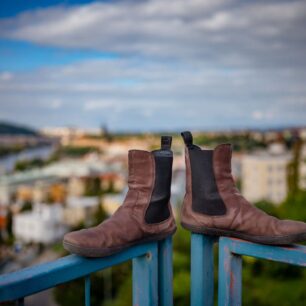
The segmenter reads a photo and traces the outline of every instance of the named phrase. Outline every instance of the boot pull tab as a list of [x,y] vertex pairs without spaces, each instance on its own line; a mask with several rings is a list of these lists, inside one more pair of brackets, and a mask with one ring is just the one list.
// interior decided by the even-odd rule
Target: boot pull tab
[[171,148],[172,141],[172,137],[170,136],[161,136],[161,149],[164,150],[170,150]]
[[193,145],[193,137],[191,133],[192,132],[186,131],[182,132],[181,131],[181,135],[184,141],[185,145],[189,148],[191,148]]

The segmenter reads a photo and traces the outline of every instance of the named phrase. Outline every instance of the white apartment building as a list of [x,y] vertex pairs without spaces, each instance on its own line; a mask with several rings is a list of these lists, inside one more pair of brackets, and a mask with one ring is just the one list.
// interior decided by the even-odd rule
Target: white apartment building
[[64,210],[64,221],[67,225],[72,226],[78,225],[79,223],[84,221],[85,223],[90,225],[89,222],[94,213],[97,211],[99,204],[100,206],[100,201],[99,197],[68,197],[67,200],[66,207]]
[[287,152],[281,144],[273,144],[267,151],[257,152],[256,153],[243,156],[242,161],[242,193],[247,199],[253,203],[262,200],[267,200],[277,204],[281,203],[287,197],[287,166],[291,159],[291,154]]
[[19,240],[26,243],[32,242],[37,243],[49,244],[62,239],[63,235],[66,233],[67,229],[63,222],[63,207],[59,204],[54,204],[50,205],[44,204],[37,204],[33,206],[33,210],[28,212],[20,213],[14,216],[13,221],[13,232],[15,237]]

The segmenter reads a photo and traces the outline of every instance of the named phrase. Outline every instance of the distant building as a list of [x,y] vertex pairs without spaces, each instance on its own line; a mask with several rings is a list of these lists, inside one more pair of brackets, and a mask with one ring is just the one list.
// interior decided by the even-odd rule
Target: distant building
[[63,223],[63,209],[61,205],[57,204],[50,205],[42,204],[35,204],[32,211],[20,213],[13,217],[13,232],[15,237],[19,240],[26,243],[31,243],[29,242],[48,244],[54,243],[56,241],[61,240],[64,234],[67,230],[66,226]]
[[[42,186],[49,186],[62,180],[62,178],[54,176],[55,175],[45,173],[43,169],[37,169],[13,174],[0,177],[0,205],[7,206],[11,204],[16,200],[26,201],[35,198],[39,199],[44,198],[45,190]],[[42,192],[39,192],[40,188]],[[44,193],[43,195],[40,194]]]
[[[103,178],[104,173],[108,175],[122,172],[121,164],[117,163],[113,163],[107,164],[99,159],[72,159],[60,161],[39,169],[35,169],[0,177],[0,205],[7,205],[12,204],[15,199],[23,201],[28,200],[34,202],[38,202],[47,201],[46,196],[55,192],[60,199],[59,191],[66,192],[66,189],[64,185],[67,185],[67,191],[68,195],[76,196],[80,196],[84,194],[87,178],[96,177]],[[115,183],[115,188],[117,183],[122,185],[119,179]]]
[[100,201],[99,197],[68,197],[66,202],[66,207],[64,210],[64,222],[70,226],[74,226],[80,224],[80,222],[83,222],[88,223],[88,222],[96,211],[100,203]]
[[256,202],[262,200],[267,200],[277,204],[281,203],[286,198],[288,190],[287,189],[287,167],[292,157],[281,144],[272,144],[267,151],[258,152],[253,154],[245,155],[242,159],[242,192],[245,197],[252,202]]
[[186,188],[186,176],[185,169],[181,168],[182,169],[175,169],[173,172],[172,176],[171,193],[171,197],[170,201],[174,209],[175,213],[178,207],[182,202],[185,194]]
[[104,196],[103,197],[102,204],[103,202],[103,208],[107,214],[108,215],[112,215],[120,206],[123,202],[125,198],[127,191],[127,187],[122,193],[116,194],[108,194]]
[[306,139],[306,128],[304,127],[305,128],[301,128],[299,132],[301,138],[305,141]]
[[121,192],[126,186],[126,178],[121,174],[113,172],[108,173],[106,172],[100,176],[101,182],[101,187],[105,190],[113,189],[113,191],[117,192]]
[[70,196],[75,197],[79,197],[83,195],[84,195],[86,188],[86,182],[84,178],[82,177],[72,176],[74,177],[69,178],[67,187],[68,193]]
[[136,148],[139,150],[149,150],[150,148],[150,141],[145,141],[137,139],[131,139],[127,141],[117,142],[110,143],[104,146],[103,149],[104,153],[109,156],[119,156],[121,155],[126,156],[127,152],[132,149]]
[[242,168],[241,170],[242,164],[241,166],[242,162],[243,154],[235,152],[233,152],[232,157],[231,164],[232,170],[232,174],[234,178],[235,181],[237,181],[241,179],[241,174]]

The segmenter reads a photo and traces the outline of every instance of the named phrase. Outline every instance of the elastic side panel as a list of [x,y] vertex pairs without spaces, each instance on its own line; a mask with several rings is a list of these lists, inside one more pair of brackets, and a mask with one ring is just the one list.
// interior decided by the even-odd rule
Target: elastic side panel
[[152,152],[154,156],[155,162],[155,182],[150,202],[147,210],[145,216],[145,221],[150,224],[153,223],[158,223],[163,221],[170,217],[170,212],[168,207],[169,199],[170,201],[171,189],[172,168],[173,156],[172,151],[168,150],[160,150]]
[[224,215],[226,212],[226,208],[224,203],[218,191],[215,179],[213,168],[213,151],[205,150],[189,149],[189,153],[191,166],[192,184],[192,209],[196,212],[209,215]]

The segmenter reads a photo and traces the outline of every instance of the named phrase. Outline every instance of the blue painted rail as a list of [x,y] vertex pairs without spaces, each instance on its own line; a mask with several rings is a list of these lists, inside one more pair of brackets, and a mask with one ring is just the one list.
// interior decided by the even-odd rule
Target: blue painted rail
[[306,267],[306,246],[297,245],[285,247],[262,245],[248,242],[237,239],[220,238],[219,243],[219,281],[218,300],[219,306],[227,306],[231,305],[236,306],[241,306],[242,286],[242,278],[241,274],[242,268],[242,255],[263,259],[280,262],[303,267]]
[[[133,260],[133,305],[149,306],[173,306],[173,295],[172,282],[173,278],[172,263],[172,238],[161,241],[135,246],[115,255],[104,258],[89,259],[72,255],[47,263],[28,268],[12,273],[0,276],[0,302],[12,300],[16,300],[18,305],[24,305],[24,297],[81,277],[85,278],[85,305],[90,306],[90,274],[103,269],[119,264],[128,260]],[[218,239],[213,237],[197,234],[192,234],[191,241],[191,306],[214,306],[214,244],[219,241],[219,271],[218,302],[219,306],[241,306],[242,283],[241,279],[242,265],[242,255],[275,261],[306,267],[306,246],[281,247],[256,244],[236,239],[222,237]]]
[[19,271],[0,276],[0,302],[16,300],[17,305],[24,305],[24,297],[28,296],[33,294],[79,278],[85,278],[85,305],[90,306],[90,274],[113,266],[129,260],[133,260],[133,305],[150,306],[169,306],[173,305],[172,279],[172,239],[168,238],[162,241],[144,244],[132,247],[117,254],[103,258],[90,259],[72,255],[64,257],[54,261],[23,269]]
[[242,256],[247,256],[290,264],[299,266],[306,267],[306,247],[299,245],[290,246],[286,247],[272,246],[257,244],[237,239],[221,237],[219,240],[216,238],[198,234],[192,234],[191,241],[191,306],[214,306],[214,257],[213,248],[215,243],[219,242],[218,300],[218,306],[240,306],[242,293]]

